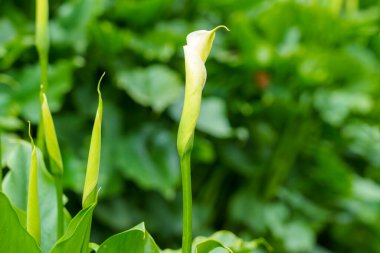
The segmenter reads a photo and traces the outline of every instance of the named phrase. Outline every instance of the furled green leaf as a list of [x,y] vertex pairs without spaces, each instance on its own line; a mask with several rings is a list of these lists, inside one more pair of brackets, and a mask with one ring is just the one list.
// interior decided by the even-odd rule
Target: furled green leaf
[[47,99],[46,94],[42,93],[42,102],[41,109],[42,113],[43,125],[45,140],[48,153],[51,167],[51,172],[55,175],[61,176],[63,173],[63,165],[60,150],[53,120],[49,107]]
[[30,165],[28,189],[27,210],[27,230],[33,237],[36,241],[39,246],[41,243],[41,237],[40,214],[39,210],[38,187],[38,165],[36,149],[31,134],[31,127],[29,121],[29,136],[31,140],[32,148],[31,158]]
[[105,72],[101,77],[98,83],[98,88],[99,102],[95,120],[92,133],[86,173],[82,203],[83,207],[84,208],[88,207],[94,203],[96,198],[96,187],[98,180],[100,163],[101,141],[101,129],[102,121],[103,107],[101,95],[100,90],[100,84],[105,74]]
[[[26,210],[27,206],[28,184],[30,160],[30,156],[32,149],[30,144],[24,141],[4,135],[2,140],[3,148],[3,163],[9,168],[9,172],[4,176],[3,188],[4,192],[10,199],[15,207],[24,211]],[[38,159],[38,178],[39,190],[38,194],[41,223],[41,248],[43,252],[48,252],[57,239],[57,209],[56,190],[53,177],[49,173],[46,168],[40,151],[36,148]]]
[[41,252],[36,242],[31,235],[29,235],[25,229],[21,224],[19,220],[15,210],[6,195],[0,192],[0,252],[15,253],[24,252],[33,253],[37,253]]
[[92,217],[93,211],[96,206],[96,202],[90,206],[85,209],[82,209],[70,222],[68,226],[64,235],[59,239],[50,252],[53,253],[57,253],[78,252],[85,253],[90,251],[89,244],[91,227]]
[[140,223],[140,224],[133,228],[127,231],[120,233],[109,238],[103,243],[100,246],[97,252],[100,253],[108,253],[121,252],[130,253],[134,252],[139,253],[160,253],[160,250],[156,244],[153,239],[146,230],[144,223]]

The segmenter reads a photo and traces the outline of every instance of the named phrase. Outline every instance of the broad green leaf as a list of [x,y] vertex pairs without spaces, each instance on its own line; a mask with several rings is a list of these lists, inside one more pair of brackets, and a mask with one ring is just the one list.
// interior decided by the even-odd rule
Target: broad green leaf
[[23,123],[22,121],[15,117],[9,116],[0,116],[0,129],[15,130],[20,129],[23,127]]
[[169,68],[163,65],[153,65],[144,69],[137,69],[130,71],[120,72],[117,78],[118,80],[118,86],[123,89],[138,103],[145,106],[151,106],[155,112],[160,113],[177,100],[181,93],[181,81],[179,75]]
[[[235,235],[231,232],[227,231],[219,231],[208,237],[200,236],[195,238],[192,244],[192,253],[207,253],[211,252],[226,253],[244,253],[253,252],[261,246],[264,246],[269,252],[272,251],[272,247],[263,239],[261,238],[249,241],[245,241]],[[182,250],[176,250],[166,249],[161,252],[164,253],[180,253]]]
[[64,235],[58,240],[50,252],[51,253],[57,253],[78,252],[85,253],[90,251],[89,244],[91,227],[92,217],[93,211],[96,206],[96,202],[90,206],[85,209],[82,209],[70,222],[66,230]]
[[75,0],[73,1],[68,1],[60,5],[57,11],[57,17],[50,22],[50,25],[52,42],[58,45],[73,48],[77,52],[84,53],[88,45],[87,29],[91,27],[92,23],[97,15],[101,14],[107,1],[103,0],[98,0],[96,5],[92,0]]
[[320,113],[323,120],[330,124],[334,126],[340,126],[344,121],[351,113],[362,114],[367,114],[372,108],[374,104],[372,98],[368,94],[355,92],[354,91],[340,90],[328,91],[322,89],[315,93],[314,104],[316,108]]
[[100,253],[107,253],[121,252],[130,253],[134,252],[139,253],[159,253],[160,251],[159,247],[156,244],[153,239],[146,230],[144,223],[140,223],[140,224],[133,228],[129,230],[110,237],[104,242],[100,246],[97,252]]
[[[32,148],[30,144],[15,137],[3,136],[2,145],[3,143],[3,159],[4,165],[8,167],[10,171],[4,176],[3,188],[4,192],[10,199],[15,207],[21,210],[20,213],[26,212],[27,207],[28,185],[30,162],[30,155],[32,151]],[[38,160],[38,183],[39,189],[38,193],[41,228],[41,248],[43,252],[48,252],[57,239],[57,209],[56,190],[53,177],[49,173],[46,168],[40,151],[36,148]],[[26,223],[24,225],[26,228]]]
[[27,230],[33,237],[36,241],[39,246],[41,243],[41,237],[40,214],[39,210],[38,187],[38,165],[36,149],[31,134],[31,126],[29,121],[29,136],[31,141],[32,149],[30,165],[29,178],[27,206]]
[[224,249],[227,252],[232,253],[232,250],[226,247],[221,243],[215,240],[211,239],[208,239],[204,241],[197,244],[195,248],[195,253],[208,253],[215,249],[220,248]]
[[82,204],[83,208],[88,207],[94,203],[96,198],[96,186],[98,182],[100,162],[101,148],[101,129],[102,121],[103,107],[100,89],[100,86],[103,76],[104,78],[105,72],[101,77],[98,83],[98,88],[99,102],[95,120],[92,133],[89,153],[87,167],[83,195]]
[[0,192],[0,242],[0,252],[15,253],[24,252],[33,253],[37,253],[41,252],[37,244],[33,238],[25,229],[21,224],[19,220],[15,210],[6,195]]
[[131,1],[127,1],[117,0],[116,3],[115,8],[112,9],[115,18],[125,21],[134,25],[149,25],[153,23],[157,20],[162,18],[162,14],[166,13],[170,7],[174,0],[151,0]]
[[268,251],[272,250],[271,246],[263,239],[261,238],[250,241],[245,241],[237,236],[231,232],[227,231],[219,231],[208,237],[198,237],[194,239],[193,246],[196,250],[196,253],[206,253],[211,251],[217,248],[223,248],[227,252],[239,253],[250,252],[256,249],[261,245],[265,247]]
[[[39,98],[40,92],[40,88],[38,84],[40,83],[39,70],[38,65],[27,65],[20,69],[15,71],[14,78],[16,81],[17,85],[12,94],[13,96],[10,104],[5,108],[0,108],[0,111],[7,108],[8,110],[13,109],[13,111],[34,123],[39,122],[40,116],[40,102]],[[49,108],[53,114],[61,108],[65,94],[70,91],[73,83],[72,76],[74,68],[74,62],[71,60],[61,60],[52,65],[49,66],[49,74],[48,72],[49,83],[55,84],[50,86],[47,94],[49,101]],[[0,100],[0,106],[5,102]],[[0,92],[0,98],[2,93]]]
[[173,198],[175,194],[175,189],[178,183],[180,174],[178,167],[178,157],[175,148],[175,141],[168,131],[161,128],[155,125],[148,125],[137,132],[128,136],[121,142],[117,155],[118,159],[117,158],[118,165],[122,174],[136,182],[142,188],[160,191],[166,198]]
[[201,109],[197,126],[196,128],[213,136],[220,138],[225,138],[231,136],[232,132],[232,128],[231,127],[227,116],[227,112],[226,103],[222,99],[215,97],[209,97],[204,99],[201,105]]
[[63,175],[63,165],[60,150],[53,120],[49,107],[46,95],[45,93],[42,93],[42,102],[41,109],[42,113],[43,125],[45,140],[49,158],[51,167],[51,171],[54,175],[61,176]]
[[[212,136],[219,138],[224,138],[229,137],[233,134],[233,130],[228,119],[227,111],[226,102],[220,98],[216,97],[204,97],[202,101],[200,112],[198,120],[196,127],[197,130],[204,132]],[[174,119],[179,120],[181,115],[181,108],[182,104],[176,103],[170,109],[170,114]]]
[[374,125],[361,121],[352,121],[345,125],[341,130],[341,134],[343,138],[347,141],[347,148],[349,152],[358,156],[362,157],[368,161],[373,166],[378,167],[380,164],[380,159],[379,155],[380,151],[380,136],[378,126]]

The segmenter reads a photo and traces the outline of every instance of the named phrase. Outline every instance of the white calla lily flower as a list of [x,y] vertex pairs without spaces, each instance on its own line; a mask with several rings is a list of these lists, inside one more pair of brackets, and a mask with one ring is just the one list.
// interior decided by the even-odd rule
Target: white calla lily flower
[[186,39],[188,43],[184,47],[186,78],[185,96],[183,109],[178,133],[177,146],[180,157],[181,157],[192,149],[194,131],[199,116],[202,93],[205,83],[207,74],[205,66],[205,63],[210,53],[215,35],[215,32],[222,27],[229,31],[227,27],[223,26],[219,26],[210,31],[204,30],[196,31],[189,34]]

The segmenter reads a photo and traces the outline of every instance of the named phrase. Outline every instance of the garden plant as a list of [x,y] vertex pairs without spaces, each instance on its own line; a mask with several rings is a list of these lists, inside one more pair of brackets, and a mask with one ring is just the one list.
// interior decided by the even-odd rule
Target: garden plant
[[[24,187],[16,182],[8,183],[12,174],[23,169],[22,166],[15,166],[7,176],[4,192],[0,190],[0,239],[0,252],[63,252],[124,252],[137,253],[172,252],[168,250],[161,251],[142,223],[127,231],[112,236],[99,245],[90,242],[91,225],[93,212],[97,204],[98,196],[101,191],[97,186],[99,173],[101,154],[101,132],[103,109],[101,90],[101,83],[105,73],[101,77],[97,85],[98,99],[98,106],[92,132],[82,199],[82,210],[73,217],[65,210],[62,180],[64,169],[63,163],[53,118],[50,111],[47,95],[48,87],[48,59],[49,45],[48,22],[48,0],[37,0],[36,10],[36,45],[39,57],[41,82],[40,91],[40,122],[38,126],[38,148],[35,144],[32,135],[30,121],[28,134],[30,139],[30,144],[10,137],[4,140],[5,144],[4,153],[10,155],[14,149],[21,148],[30,155],[28,172],[23,172],[28,185],[25,198],[26,202],[26,210],[19,209],[12,204],[11,198],[20,198],[17,193],[7,196],[7,192]],[[186,71],[186,86],[183,110],[178,132],[177,146],[181,164],[181,168],[183,195],[183,223],[182,248],[178,252],[189,253],[193,252],[206,253],[218,248],[228,252],[245,252],[255,250],[261,243],[270,248],[262,239],[244,242],[229,231],[218,232],[208,238],[198,238],[192,243],[192,210],[191,169],[190,165],[194,136],[195,127],[199,116],[202,93],[206,80],[206,73],[205,62],[211,50],[216,31],[221,28],[229,29],[224,26],[219,26],[210,31],[203,30],[190,33],[187,37],[187,44],[184,48]],[[46,196],[42,191],[56,192],[55,196]],[[18,157],[22,154],[14,154],[16,160],[26,160],[26,157]],[[11,162],[12,158],[8,158],[7,163]]]
[[193,0],[16,0],[1,1],[0,17],[0,252],[153,252],[176,253],[204,252],[285,253],[380,252],[380,136],[379,132],[380,112],[380,6],[378,0]]

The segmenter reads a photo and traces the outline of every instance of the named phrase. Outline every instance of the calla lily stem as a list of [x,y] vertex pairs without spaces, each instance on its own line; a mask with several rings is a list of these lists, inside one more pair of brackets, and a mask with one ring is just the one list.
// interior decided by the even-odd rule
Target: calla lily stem
[[2,170],[2,152],[1,137],[1,130],[0,133],[0,192],[2,192],[2,181],[3,177]]
[[64,225],[63,227],[64,222],[63,209],[63,191],[62,180],[60,176],[54,176],[56,190],[57,206],[57,237],[58,239],[63,236],[64,230]]
[[182,253],[191,253],[192,237],[192,197],[191,174],[191,164],[190,166],[191,153],[187,152],[180,158],[182,182],[183,202],[183,223],[182,246]]

